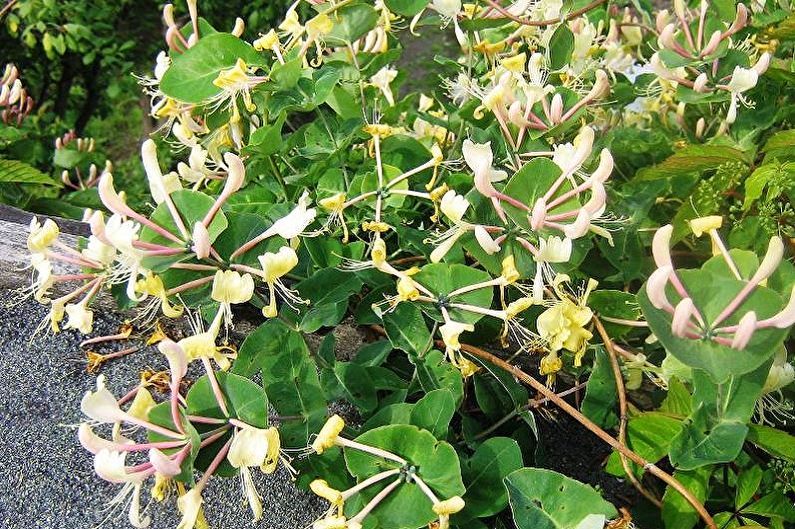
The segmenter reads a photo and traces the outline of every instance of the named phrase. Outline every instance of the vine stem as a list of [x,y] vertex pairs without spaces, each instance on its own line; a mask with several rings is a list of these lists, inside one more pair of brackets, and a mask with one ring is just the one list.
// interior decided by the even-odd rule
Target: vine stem
[[640,466],[672,487],[690,503],[710,529],[717,529],[716,524],[702,503],[686,488],[675,478],[652,463],[646,460],[613,437],[540,382],[525,372],[494,355],[477,347],[466,344],[461,344],[461,349],[470,355],[488,361],[504,370],[542,394],[551,401],[618,452]]
[[[623,378],[616,353],[612,341],[602,323],[598,317],[594,314],[592,320],[599,334],[603,341],[609,357],[615,382],[618,397],[619,407],[619,424],[618,441],[622,444],[626,446],[627,412],[627,405],[626,392]],[[621,463],[625,473],[635,489],[645,497],[658,508],[662,507],[661,501],[653,494],[644,487],[635,475],[626,456],[623,453],[619,452]]]
[[537,27],[543,27],[571,20],[593,9],[606,2],[608,0],[595,0],[583,7],[568,14],[564,17],[539,21],[528,20],[512,14],[495,0],[485,0],[489,5],[503,16],[523,25]]

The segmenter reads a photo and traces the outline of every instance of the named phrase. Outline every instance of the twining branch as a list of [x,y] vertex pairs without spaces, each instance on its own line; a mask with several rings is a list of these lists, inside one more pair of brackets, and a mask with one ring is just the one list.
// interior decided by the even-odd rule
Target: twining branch
[[575,419],[618,452],[633,462],[660,479],[669,485],[685,498],[698,513],[709,529],[717,529],[716,524],[702,503],[686,488],[675,478],[652,463],[646,460],[597,425],[543,384],[525,372],[494,355],[477,347],[466,344],[461,344],[461,350],[470,355],[487,361],[504,370],[531,387],[543,395]]
[[595,0],[583,7],[572,12],[561,18],[538,21],[530,20],[515,15],[503,7],[495,0],[486,0],[487,3],[495,10],[505,17],[510,19],[522,25],[538,27],[543,27],[552,25],[571,20],[593,9],[606,2],[608,0]]
[[[597,330],[605,345],[610,361],[615,381],[619,404],[619,424],[618,441],[622,444],[626,446],[627,411],[627,402],[624,382],[615,349],[612,341],[599,318],[595,315],[592,320]],[[627,457],[619,451],[619,455],[623,470],[634,487],[639,492],[651,502],[659,508],[662,507],[662,503],[656,496],[646,489],[636,477]]]

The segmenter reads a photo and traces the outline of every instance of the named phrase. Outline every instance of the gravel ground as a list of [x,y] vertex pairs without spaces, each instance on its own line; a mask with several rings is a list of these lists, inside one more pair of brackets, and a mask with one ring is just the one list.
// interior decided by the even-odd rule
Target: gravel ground
[[[84,392],[95,387],[95,376],[87,374],[79,348],[80,336],[71,330],[29,341],[32,330],[47,312],[33,300],[10,307],[13,293],[0,293],[0,369],[4,385],[0,397],[0,527],[4,529],[86,529],[98,526],[109,516],[105,506],[119,489],[118,485],[106,483],[93,474],[91,456],[76,441],[76,426],[80,419],[79,402]],[[284,470],[268,477],[254,471],[263,500],[264,512],[262,521],[255,524],[244,502],[238,479],[212,479],[205,495],[205,513],[211,527],[226,529],[246,528],[303,529],[325,509],[311,493],[296,489]],[[107,376],[109,388],[119,397],[136,384],[138,371],[145,368],[166,369],[165,359],[153,348],[149,348],[103,365],[101,372]],[[150,502],[146,511],[152,518],[151,528],[164,529],[178,524],[173,496],[163,504]],[[97,310],[95,314],[95,331],[96,335],[116,333],[122,318]],[[128,527],[126,512],[117,511],[104,523],[104,527],[119,528]],[[146,491],[141,505],[149,501]]]

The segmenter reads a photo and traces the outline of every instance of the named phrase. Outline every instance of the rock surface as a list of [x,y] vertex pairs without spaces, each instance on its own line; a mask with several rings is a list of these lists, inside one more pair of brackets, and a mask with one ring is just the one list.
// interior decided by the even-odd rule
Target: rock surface
[[[30,299],[23,301],[17,289],[29,281],[29,272],[21,270],[27,263],[26,238],[29,215],[3,206],[0,210],[0,318],[0,368],[3,384],[0,396],[0,524],[3,529],[88,529],[101,525],[113,528],[129,527],[126,510],[108,505],[122,487],[102,481],[93,474],[92,456],[79,445],[76,436],[77,426],[81,419],[80,400],[85,392],[95,387],[95,375],[87,374],[85,359],[79,345],[83,337],[74,331],[64,331],[56,335],[41,335],[31,342],[31,334],[49,310]],[[206,516],[211,528],[301,529],[308,526],[326,507],[311,494],[298,489],[292,483],[288,472],[282,469],[268,477],[255,470],[254,477],[263,500],[264,514],[261,522],[253,523],[238,479],[212,479],[204,495]],[[101,372],[107,377],[109,389],[120,397],[137,384],[138,373],[143,369],[163,370],[167,367],[165,360],[155,348],[151,347],[102,365]],[[162,529],[176,527],[179,520],[173,495],[162,504],[150,500],[149,491],[144,489],[142,504],[152,519],[151,528]],[[95,335],[116,333],[123,320],[122,315],[98,307],[95,311]],[[80,223],[62,224],[62,233],[81,233]],[[127,347],[131,344],[112,344],[105,351]],[[60,238],[70,245],[72,236],[65,234]]]

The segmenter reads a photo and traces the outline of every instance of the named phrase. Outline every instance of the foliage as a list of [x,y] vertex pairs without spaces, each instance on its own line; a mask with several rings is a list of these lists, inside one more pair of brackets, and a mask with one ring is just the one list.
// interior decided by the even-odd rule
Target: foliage
[[[616,449],[605,470],[629,480],[662,508],[647,516],[655,527],[766,525],[774,529],[795,521],[791,500],[792,437],[779,427],[792,419],[787,395],[795,376],[787,351],[795,315],[795,270],[790,262],[792,47],[789,9],[777,4],[699,3],[674,2],[672,12],[608,4],[461,2],[339,0],[293,4],[276,28],[243,39],[239,23],[230,33],[199,16],[191,2],[188,19],[177,23],[172,8],[165,8],[167,46],[145,86],[163,143],[146,140],[140,150],[152,207],[126,200],[110,165],[89,175],[98,200],[85,208],[92,235],[70,253],[57,245],[58,228],[51,220],[30,225],[34,296],[52,308],[44,328],[92,331],[91,301],[105,288],[124,306],[139,308],[138,326],[145,329],[158,317],[189,320],[191,333],[176,342],[158,333],[158,346],[169,362],[169,400],[157,404],[142,383],[130,408],[122,409],[102,378],[81,404],[92,421],[143,425],[149,442],[131,445],[98,437],[87,423],[81,426],[81,443],[95,455],[95,468],[102,479],[129,484],[132,524],[146,525],[136,507],[143,482],[154,476],[156,492],[172,479],[180,483],[181,529],[202,520],[202,496],[209,477],[239,475],[255,519],[263,512],[250,472],[285,465],[330,506],[314,528],[527,527],[573,528],[620,527],[645,509],[642,501],[623,514],[594,488],[541,466],[543,444],[534,412],[542,404],[513,375],[560,403],[541,383],[586,386],[581,411],[563,408]],[[434,59],[440,81],[430,95],[411,90],[412,57],[400,59],[402,49],[430,27],[447,29],[458,49]],[[252,304],[265,321],[234,351],[227,343],[236,306]],[[346,321],[371,333],[355,355],[339,355],[332,329]],[[56,154],[56,164],[68,169],[91,160],[91,140],[68,139]],[[182,383],[189,363],[201,363],[205,373],[181,399]],[[51,262],[61,258],[82,267],[80,275],[53,276]],[[356,408],[351,417],[329,416],[329,405],[342,399]],[[148,464],[125,466],[127,451],[149,449]],[[65,297],[48,299],[54,283],[79,282]],[[325,334],[318,349],[310,349],[306,335]],[[472,343],[507,351],[493,357]],[[665,491],[658,487],[646,473],[665,479]]]

